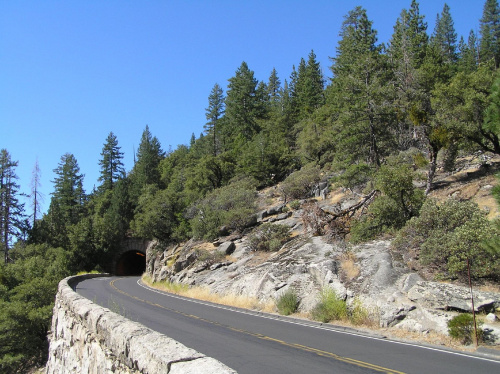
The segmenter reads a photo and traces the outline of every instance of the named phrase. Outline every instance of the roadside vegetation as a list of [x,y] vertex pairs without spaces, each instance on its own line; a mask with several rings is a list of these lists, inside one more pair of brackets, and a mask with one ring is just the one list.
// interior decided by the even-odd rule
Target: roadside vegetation
[[227,294],[217,294],[212,292],[207,288],[194,286],[190,286],[180,283],[166,281],[154,282],[149,275],[144,274],[142,277],[142,281],[148,286],[178,295],[228,306],[270,312],[274,311],[275,305],[272,300],[265,302],[263,302],[257,298],[243,295]]
[[[383,236],[396,237],[394,247],[410,265],[437,279],[463,281],[467,259],[471,261],[474,282],[499,282],[500,269],[500,223],[488,221],[473,203],[462,201],[435,202],[427,197],[437,187],[435,179],[439,165],[451,172],[458,156],[477,152],[500,155],[500,51],[497,47],[500,33],[500,8],[497,0],[486,0],[478,34],[457,36],[449,7],[445,4],[433,30],[429,30],[425,16],[420,13],[418,1],[409,1],[394,24],[394,32],[386,44],[379,43],[376,28],[363,7],[353,7],[339,27],[339,38],[330,67],[319,66],[314,50],[294,64],[288,79],[279,78],[277,70],[272,69],[267,79],[259,81],[245,61],[237,69],[225,89],[216,83],[208,96],[204,131],[198,137],[193,133],[190,143],[167,152],[146,125],[141,137],[132,170],[126,171],[117,137],[111,131],[104,142],[98,166],[101,175],[94,191],[83,191],[83,174],[73,153],[64,153],[54,170],[53,188],[47,213],[41,215],[40,176],[38,165],[34,165],[29,209],[19,202],[20,190],[15,172],[17,163],[5,148],[0,153],[0,245],[4,260],[0,267],[0,372],[15,373],[43,363],[47,354],[46,337],[58,280],[80,271],[107,270],[125,238],[155,239],[164,246],[196,238],[211,240],[233,233],[248,233],[252,226],[252,249],[259,251],[277,251],[288,239],[288,232],[278,225],[256,225],[256,191],[273,185],[293,210],[302,210],[304,225],[313,235],[327,235],[333,240],[360,242]],[[326,212],[308,198],[319,181],[350,190],[363,198],[360,205],[337,212]],[[366,320],[362,306],[349,306],[325,290],[313,314],[319,320]],[[344,272],[348,278],[357,272],[346,257]],[[242,304],[259,305],[254,299]],[[499,188],[492,193],[500,199]]]

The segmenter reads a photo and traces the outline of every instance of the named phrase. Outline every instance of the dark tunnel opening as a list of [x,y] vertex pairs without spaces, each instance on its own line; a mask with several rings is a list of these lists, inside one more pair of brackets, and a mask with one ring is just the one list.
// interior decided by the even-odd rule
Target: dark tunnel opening
[[117,262],[115,272],[116,275],[123,276],[142,275],[146,268],[146,257],[144,253],[136,250],[130,251],[123,253]]

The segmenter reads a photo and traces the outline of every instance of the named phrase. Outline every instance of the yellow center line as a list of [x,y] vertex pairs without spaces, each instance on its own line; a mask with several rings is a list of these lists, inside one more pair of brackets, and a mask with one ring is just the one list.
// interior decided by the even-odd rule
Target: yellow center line
[[137,301],[169,311],[190,318],[199,320],[237,332],[258,338],[259,339],[273,342],[296,349],[315,354],[319,356],[332,358],[339,361],[380,372],[391,374],[403,374],[405,373],[380,366],[361,361],[347,357],[343,357],[333,353],[294,343],[290,343],[274,338],[225,325],[217,322],[208,320],[191,314],[186,313],[164,306],[139,298],[117,288],[114,283],[122,278],[116,279],[110,282],[111,287],[120,293]]

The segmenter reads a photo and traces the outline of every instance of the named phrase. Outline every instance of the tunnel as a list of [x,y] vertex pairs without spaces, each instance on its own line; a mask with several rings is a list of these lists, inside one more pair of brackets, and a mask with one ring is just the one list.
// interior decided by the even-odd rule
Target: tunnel
[[131,250],[126,252],[121,255],[116,264],[115,274],[121,276],[142,275],[146,268],[146,256],[143,252],[135,250]]

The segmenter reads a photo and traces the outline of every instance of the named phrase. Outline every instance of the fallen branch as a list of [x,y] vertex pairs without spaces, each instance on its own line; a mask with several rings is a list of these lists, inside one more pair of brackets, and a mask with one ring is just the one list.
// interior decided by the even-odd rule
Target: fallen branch
[[333,212],[327,209],[320,208],[322,211],[330,216],[330,221],[340,217],[348,216],[351,217],[357,210],[366,206],[370,204],[376,195],[380,191],[376,190],[372,190],[368,195],[364,196],[362,200],[356,204],[350,207],[339,212]]

